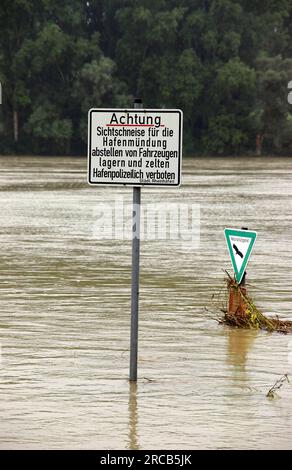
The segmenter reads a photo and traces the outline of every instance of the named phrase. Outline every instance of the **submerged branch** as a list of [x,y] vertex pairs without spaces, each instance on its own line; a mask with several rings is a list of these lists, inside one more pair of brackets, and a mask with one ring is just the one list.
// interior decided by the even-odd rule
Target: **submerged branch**
[[267,331],[274,332],[274,331],[286,334],[287,333],[292,333],[292,321],[280,320],[277,315],[273,318],[269,318],[262,314],[246,291],[246,289],[239,285],[236,280],[231,277],[229,273],[225,271],[228,276],[227,283],[228,291],[229,293],[233,291],[234,295],[240,300],[240,304],[233,312],[228,308],[219,308],[225,314],[221,322],[227,325],[239,328],[258,329],[263,329]]

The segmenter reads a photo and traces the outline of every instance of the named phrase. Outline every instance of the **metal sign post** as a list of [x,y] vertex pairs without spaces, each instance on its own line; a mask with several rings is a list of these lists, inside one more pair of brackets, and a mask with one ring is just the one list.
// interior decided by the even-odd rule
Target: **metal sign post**
[[[139,301],[139,280],[140,258],[140,216],[141,194],[141,187],[133,187],[133,209],[132,242],[132,273],[131,296],[131,326],[130,349],[130,381],[137,381],[138,344],[138,323]],[[137,99],[134,103],[134,109],[142,109],[142,101]]]
[[133,216],[132,239],[132,272],[131,295],[131,324],[130,347],[130,382],[137,382],[138,340],[139,279],[141,186],[170,187],[178,187],[181,182],[183,116],[182,110],[174,109],[143,109],[141,100],[136,98],[133,109],[111,109],[105,108],[88,110],[88,182],[92,185],[133,186]]

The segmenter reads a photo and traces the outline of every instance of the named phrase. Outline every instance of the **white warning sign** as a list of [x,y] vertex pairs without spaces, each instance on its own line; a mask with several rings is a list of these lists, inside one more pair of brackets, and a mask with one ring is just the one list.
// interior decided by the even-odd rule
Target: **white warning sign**
[[181,110],[141,109],[90,109],[88,116],[88,182],[92,184],[144,186],[148,185],[157,186],[179,186],[181,181],[182,141],[182,131],[183,115]]

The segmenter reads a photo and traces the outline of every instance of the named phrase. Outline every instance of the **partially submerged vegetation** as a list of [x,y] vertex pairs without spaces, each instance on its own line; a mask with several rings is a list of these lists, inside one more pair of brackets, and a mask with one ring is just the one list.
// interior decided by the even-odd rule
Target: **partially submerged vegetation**
[[252,329],[261,329],[272,332],[277,332],[286,334],[288,333],[292,333],[292,321],[286,320],[280,320],[277,316],[269,318],[262,314],[258,308],[257,308],[252,299],[247,293],[246,289],[240,285],[228,273],[227,284],[229,295],[229,303],[231,296],[238,298],[236,308],[230,309],[229,306],[223,307],[220,310],[224,313],[224,317],[220,319],[220,323],[225,324],[232,327]]

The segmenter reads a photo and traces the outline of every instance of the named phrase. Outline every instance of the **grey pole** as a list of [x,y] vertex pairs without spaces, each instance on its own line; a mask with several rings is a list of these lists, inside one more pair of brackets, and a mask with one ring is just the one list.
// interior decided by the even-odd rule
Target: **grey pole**
[[[131,328],[130,351],[130,381],[137,381],[137,370],[138,348],[138,321],[139,299],[139,271],[140,249],[140,215],[141,193],[141,187],[133,187],[133,216],[132,239],[132,274],[131,297]],[[139,98],[134,101],[134,108],[139,109],[143,108],[142,102]]]
[[[245,270],[243,277],[241,281],[240,286],[244,287],[246,282],[246,274],[247,274]],[[246,227],[241,227],[241,230],[248,230],[248,228]]]

